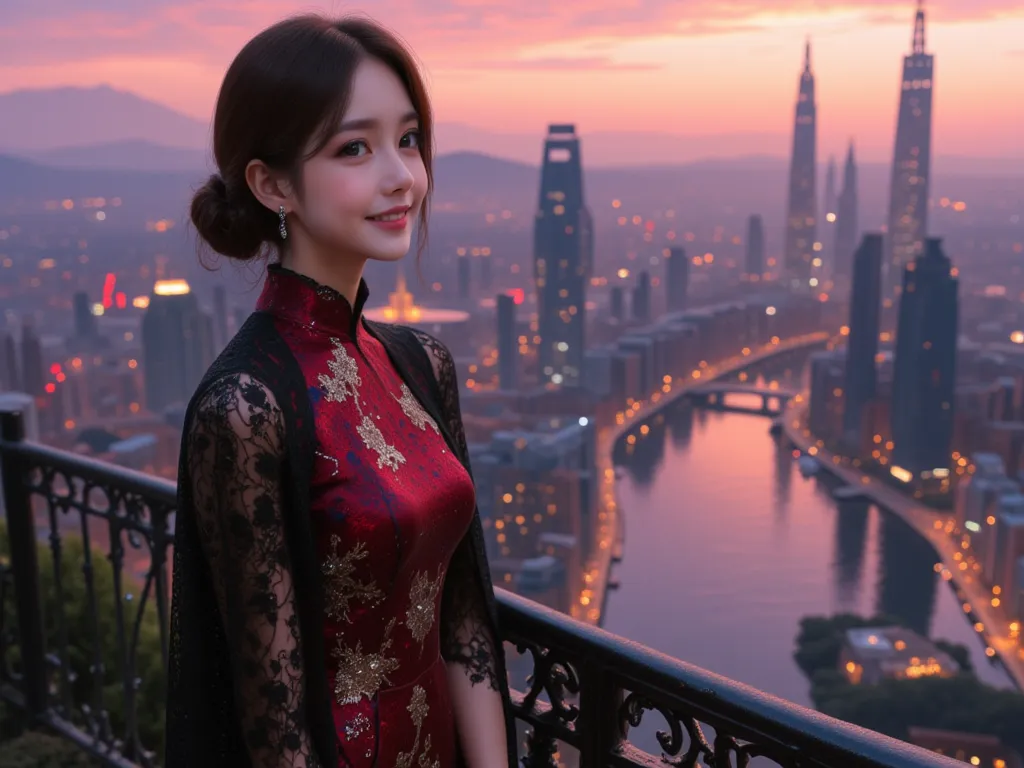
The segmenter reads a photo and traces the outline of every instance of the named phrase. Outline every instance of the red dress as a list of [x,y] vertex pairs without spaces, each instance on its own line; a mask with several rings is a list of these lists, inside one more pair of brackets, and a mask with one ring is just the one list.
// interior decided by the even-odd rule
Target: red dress
[[285,269],[271,267],[257,307],[274,315],[275,324],[303,370],[315,418],[316,458],[311,486],[311,509],[315,546],[325,584],[326,608],[324,619],[326,662],[333,684],[332,706],[342,765],[408,768],[450,768],[456,761],[456,730],[440,643],[438,623],[442,588],[449,559],[470,525],[476,501],[469,474],[449,449],[436,424],[402,382],[383,347],[364,327],[361,315],[368,293],[363,282],[354,306],[335,291]]

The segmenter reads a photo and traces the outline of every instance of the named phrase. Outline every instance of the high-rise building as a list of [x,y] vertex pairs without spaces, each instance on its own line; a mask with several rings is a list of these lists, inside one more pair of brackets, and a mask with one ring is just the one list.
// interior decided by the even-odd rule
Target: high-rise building
[[809,41],[805,49],[805,60],[799,83],[798,98],[796,106],[789,180],[784,259],[783,265],[790,287],[807,289],[812,278],[812,262],[820,248],[817,237],[816,162],[816,121],[815,80],[811,68]]
[[624,320],[625,311],[624,292],[622,286],[616,285],[611,288],[610,293],[610,312],[612,317],[619,321]]
[[481,250],[480,263],[480,288],[485,291],[491,290],[493,283],[493,263],[490,248],[485,248]]
[[842,187],[837,202],[835,233],[833,249],[834,255],[834,266],[833,275],[847,278],[852,275],[853,266],[852,261],[859,233],[858,192],[857,171],[854,152],[854,145],[851,140],[845,164]]
[[572,124],[549,125],[544,147],[539,200],[534,233],[535,282],[537,294],[540,344],[538,354],[542,381],[571,386],[579,386],[585,349],[585,289],[591,273],[593,257],[592,220],[584,201],[582,166],[579,139]]
[[514,298],[508,294],[502,293],[497,296],[497,339],[499,386],[501,390],[515,390],[518,386],[518,347],[516,329],[516,311]]
[[16,343],[13,335],[3,331],[0,335],[0,342],[3,365],[0,369],[0,390],[8,391],[19,390],[21,386],[17,353]]
[[748,217],[746,249],[744,271],[749,281],[756,281],[763,278],[765,267],[765,242],[762,216],[755,214]]
[[[826,171],[825,186],[823,197],[823,211],[819,241],[822,243],[822,248],[818,255],[823,270],[830,276],[835,273],[835,255],[834,248],[838,201],[836,189],[837,177],[836,165],[834,156],[830,156]],[[816,263],[812,259],[812,266]]]
[[952,276],[950,259],[943,253],[940,239],[927,238],[925,253],[905,266],[899,306],[891,414],[894,446],[893,462],[919,479],[923,473],[948,472],[953,425],[958,323],[958,280]]
[[462,253],[457,256],[457,281],[458,297],[463,300],[468,299],[470,294],[471,278],[471,263],[469,253]]
[[646,323],[650,322],[651,318],[651,281],[649,272],[645,271],[641,271],[638,276],[637,283],[634,287],[632,306],[633,318],[639,322]]
[[74,332],[76,338],[80,340],[93,339],[96,335],[97,329],[95,317],[92,313],[88,295],[85,291],[78,291],[73,296]]
[[686,307],[687,301],[689,270],[689,262],[684,249],[680,247],[673,247],[665,250],[664,255],[665,262],[666,306],[669,312],[683,311]]
[[904,60],[891,178],[887,236],[887,250],[884,268],[884,288],[886,297],[890,297],[899,289],[904,267],[923,252],[927,229],[927,217],[930,173],[933,78],[934,56],[925,52],[925,13],[919,0],[915,20],[911,52]]
[[24,318],[22,329],[21,356],[20,372],[23,391],[34,396],[40,396],[44,393],[45,381],[45,375],[42,352],[42,347],[40,339],[28,318]]
[[221,349],[226,346],[230,338],[228,328],[228,312],[225,286],[218,284],[213,287],[213,301],[214,321],[217,335],[216,340],[217,347]]
[[154,413],[160,413],[169,406],[187,402],[213,359],[213,323],[209,316],[200,311],[198,303],[187,282],[179,279],[157,281],[142,323],[143,368],[147,408]]
[[849,446],[860,446],[863,406],[875,397],[877,380],[876,356],[878,352],[879,322],[881,283],[881,266],[883,250],[883,239],[881,234],[867,234],[854,255],[849,327],[845,372],[843,428],[844,438]]

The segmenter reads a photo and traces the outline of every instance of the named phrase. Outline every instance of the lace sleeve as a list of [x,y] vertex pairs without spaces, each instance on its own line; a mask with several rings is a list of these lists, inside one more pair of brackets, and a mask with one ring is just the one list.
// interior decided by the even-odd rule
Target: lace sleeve
[[267,387],[245,375],[230,375],[216,381],[197,405],[187,438],[187,466],[197,520],[231,654],[235,704],[240,728],[255,768],[276,768],[318,765],[305,722],[304,673],[298,616],[283,525],[281,502],[284,455],[284,428],[282,414]]
[[[441,608],[441,651],[445,661],[464,664],[472,684],[485,683],[498,691],[497,648],[488,617],[488,607],[485,592],[491,584],[482,582],[480,565],[476,562],[477,552],[483,552],[482,540],[475,549],[471,537],[479,534],[479,526],[474,525],[457,547],[448,568]],[[468,447],[460,409],[457,376],[453,357],[445,345],[429,334],[414,330],[430,359],[441,396],[441,411],[456,451],[469,468]]]

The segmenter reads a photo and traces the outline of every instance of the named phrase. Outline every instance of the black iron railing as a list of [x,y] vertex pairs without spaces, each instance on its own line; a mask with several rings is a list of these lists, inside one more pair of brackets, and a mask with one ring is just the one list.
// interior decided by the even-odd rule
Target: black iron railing
[[[21,415],[3,412],[0,463],[7,520],[8,561],[0,566],[0,698],[24,711],[31,723],[53,730],[111,766],[158,765],[160,752],[160,684],[145,675],[161,676],[167,658],[168,552],[171,543],[175,492],[173,483],[23,440]],[[523,736],[523,765],[529,768],[566,764],[589,768],[604,766],[706,765],[721,768],[763,763],[785,766],[844,766],[931,767],[959,765],[949,759],[807,710],[571,619],[499,589],[501,628],[510,653],[510,668],[529,667],[525,684],[512,694]],[[72,553],[70,532],[82,540]],[[637,744],[644,739],[653,746],[654,755]],[[93,548],[108,553],[99,562]]]

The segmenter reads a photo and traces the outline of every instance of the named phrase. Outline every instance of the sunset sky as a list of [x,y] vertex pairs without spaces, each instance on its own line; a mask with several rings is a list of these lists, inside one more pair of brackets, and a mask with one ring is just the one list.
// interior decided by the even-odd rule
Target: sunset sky
[[[440,122],[464,123],[494,131],[539,133],[548,122],[575,121],[581,131],[649,131],[687,135],[754,132],[789,136],[804,39],[811,37],[818,95],[821,152],[842,152],[848,137],[855,136],[863,158],[888,159],[891,151],[902,56],[909,50],[914,2],[886,0],[375,0],[364,4],[276,0],[14,0],[0,18],[0,91],[61,85],[107,84],[154,99],[205,121],[210,116],[222,74],[239,47],[258,30],[290,13],[312,10],[336,14],[361,10],[390,25],[410,42],[426,69]],[[931,0],[928,4],[928,48],[936,57],[935,150],[937,154],[1024,157],[1024,0]]]

